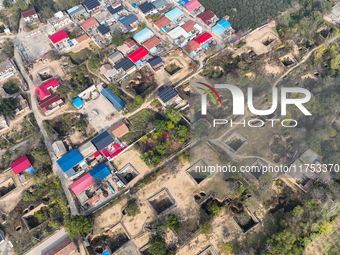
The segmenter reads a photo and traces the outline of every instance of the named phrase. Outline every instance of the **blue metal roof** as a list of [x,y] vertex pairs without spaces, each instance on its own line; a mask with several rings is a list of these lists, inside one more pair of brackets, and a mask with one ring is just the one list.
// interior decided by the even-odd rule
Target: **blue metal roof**
[[73,150],[61,158],[56,161],[63,172],[66,172],[84,160],[80,153],[75,149]]
[[162,58],[159,56],[155,56],[147,61],[151,66],[152,67],[153,67],[157,65],[162,62]]
[[175,8],[165,14],[165,16],[171,20],[172,21],[176,19],[182,15],[184,13],[177,7],[175,7]]
[[66,11],[71,15],[71,16],[80,11],[84,10],[85,9],[84,6],[78,6],[80,7],[76,6]]
[[221,26],[224,30],[231,26],[231,25],[227,20],[223,19],[222,19],[216,23]]
[[170,86],[168,87],[159,93],[158,95],[163,102],[166,103],[170,100],[178,95],[176,91],[175,91],[173,87]]
[[95,181],[96,183],[101,181],[111,174],[110,170],[109,170],[105,164],[106,163],[103,163],[101,164],[92,170],[91,169],[90,174]]
[[134,35],[133,38],[140,43],[144,42],[145,41],[154,35],[154,34],[149,28],[145,28],[143,29],[139,32]]
[[102,255],[110,255],[109,251],[107,250],[103,252],[102,251]]
[[185,6],[184,5],[189,2],[189,0],[182,0],[178,2],[181,6]]
[[166,5],[167,4],[169,3],[165,0],[158,0],[152,3],[152,4],[156,9],[161,8],[161,7]]
[[112,90],[108,88],[106,88],[102,90],[101,93],[115,108],[119,113],[121,110],[121,108],[125,108],[125,104],[117,95],[113,94]]
[[223,34],[225,30],[220,26],[218,25],[216,25],[211,28],[219,34],[219,35]]
[[28,168],[27,169],[30,174],[34,174],[35,172],[32,166],[31,166]]
[[118,20],[126,27],[130,25],[130,24],[138,20],[136,16],[132,14],[131,14],[127,16],[122,18],[123,19]]
[[78,97],[76,97],[72,102],[78,109],[84,104],[82,100]]

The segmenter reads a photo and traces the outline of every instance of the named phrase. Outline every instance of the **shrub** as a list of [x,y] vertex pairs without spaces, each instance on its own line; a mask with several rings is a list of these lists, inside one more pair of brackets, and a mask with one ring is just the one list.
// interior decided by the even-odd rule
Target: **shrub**
[[128,200],[127,206],[125,208],[125,212],[126,212],[128,216],[132,216],[133,217],[140,213],[140,210],[138,205],[135,200],[130,200],[129,202]]

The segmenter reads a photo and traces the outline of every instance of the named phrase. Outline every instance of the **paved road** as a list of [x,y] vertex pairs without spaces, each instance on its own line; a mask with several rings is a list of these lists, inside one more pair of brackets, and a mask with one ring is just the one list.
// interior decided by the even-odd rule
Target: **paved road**
[[37,106],[37,102],[35,94],[35,87],[33,83],[30,79],[23,65],[21,57],[18,51],[18,46],[16,46],[14,50],[14,56],[19,69],[26,81],[29,86],[31,99],[32,112],[34,115],[41,132],[46,146],[48,150],[53,164],[52,168],[55,174],[57,174],[59,177],[70,206],[72,216],[78,214],[78,211],[74,202],[72,196],[68,187],[67,181],[64,174],[59,167],[56,162],[56,157],[54,154],[51,143],[49,140],[47,133],[43,125],[42,118],[40,117],[40,113]]
[[41,255],[45,254],[61,243],[69,238],[69,234],[64,231],[66,230],[62,229],[56,233],[51,236],[43,242],[37,246],[27,253],[24,255]]

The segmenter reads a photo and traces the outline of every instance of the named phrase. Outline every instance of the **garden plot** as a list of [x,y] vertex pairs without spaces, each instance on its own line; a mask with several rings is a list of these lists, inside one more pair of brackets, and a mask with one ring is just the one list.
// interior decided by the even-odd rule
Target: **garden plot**
[[200,160],[197,162],[188,169],[186,171],[195,182],[198,185],[203,182],[206,178],[208,178],[211,173],[209,169],[207,168],[207,164],[202,160]]
[[16,187],[15,183],[12,178],[10,178],[0,184],[0,198],[1,198],[7,195],[16,188]]
[[137,175],[139,175],[138,171],[129,163],[125,166],[119,171],[115,174],[122,180],[122,182],[126,185],[132,181]]
[[297,63],[297,61],[292,54],[293,53],[290,53],[280,58],[280,60],[285,67],[288,67]]
[[169,64],[164,67],[166,68],[164,68],[167,73],[171,76],[180,71],[183,67],[175,58],[174,60],[172,60]]
[[167,189],[165,188],[160,191],[148,199],[146,200],[154,211],[156,215],[160,215],[160,214],[165,212],[165,211],[169,210],[175,206],[176,206],[176,202],[175,201],[171,196]]
[[53,76],[54,78],[54,73],[52,68],[51,67],[47,67],[38,71],[37,72],[37,76],[39,81],[42,83],[52,78]]
[[107,249],[107,246],[111,251],[113,254],[130,240],[130,237],[121,223],[118,223],[117,225],[98,236],[94,237],[91,241],[90,245],[88,248],[90,254],[95,253],[101,253]]
[[47,214],[46,206],[45,204],[41,204],[37,207],[35,209],[33,205],[32,205],[28,208],[24,210],[24,214],[25,213],[22,217],[23,220],[26,226],[29,231],[33,230],[35,228],[40,225],[48,219],[49,217]]
[[228,137],[227,138],[224,142],[225,146],[226,145],[235,152],[236,152],[244,145],[247,140],[247,139],[242,136],[237,132],[235,131]]

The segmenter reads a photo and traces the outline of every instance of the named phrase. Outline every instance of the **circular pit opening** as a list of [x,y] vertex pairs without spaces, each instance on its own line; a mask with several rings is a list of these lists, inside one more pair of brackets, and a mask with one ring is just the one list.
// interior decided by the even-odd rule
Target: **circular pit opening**
[[195,201],[197,201],[201,199],[201,197],[199,195],[195,194],[194,197]]
[[19,227],[15,227],[17,228],[14,230],[19,231],[23,228],[21,226],[17,226]]
[[30,205],[29,208],[29,210],[32,210],[36,207],[34,205]]

